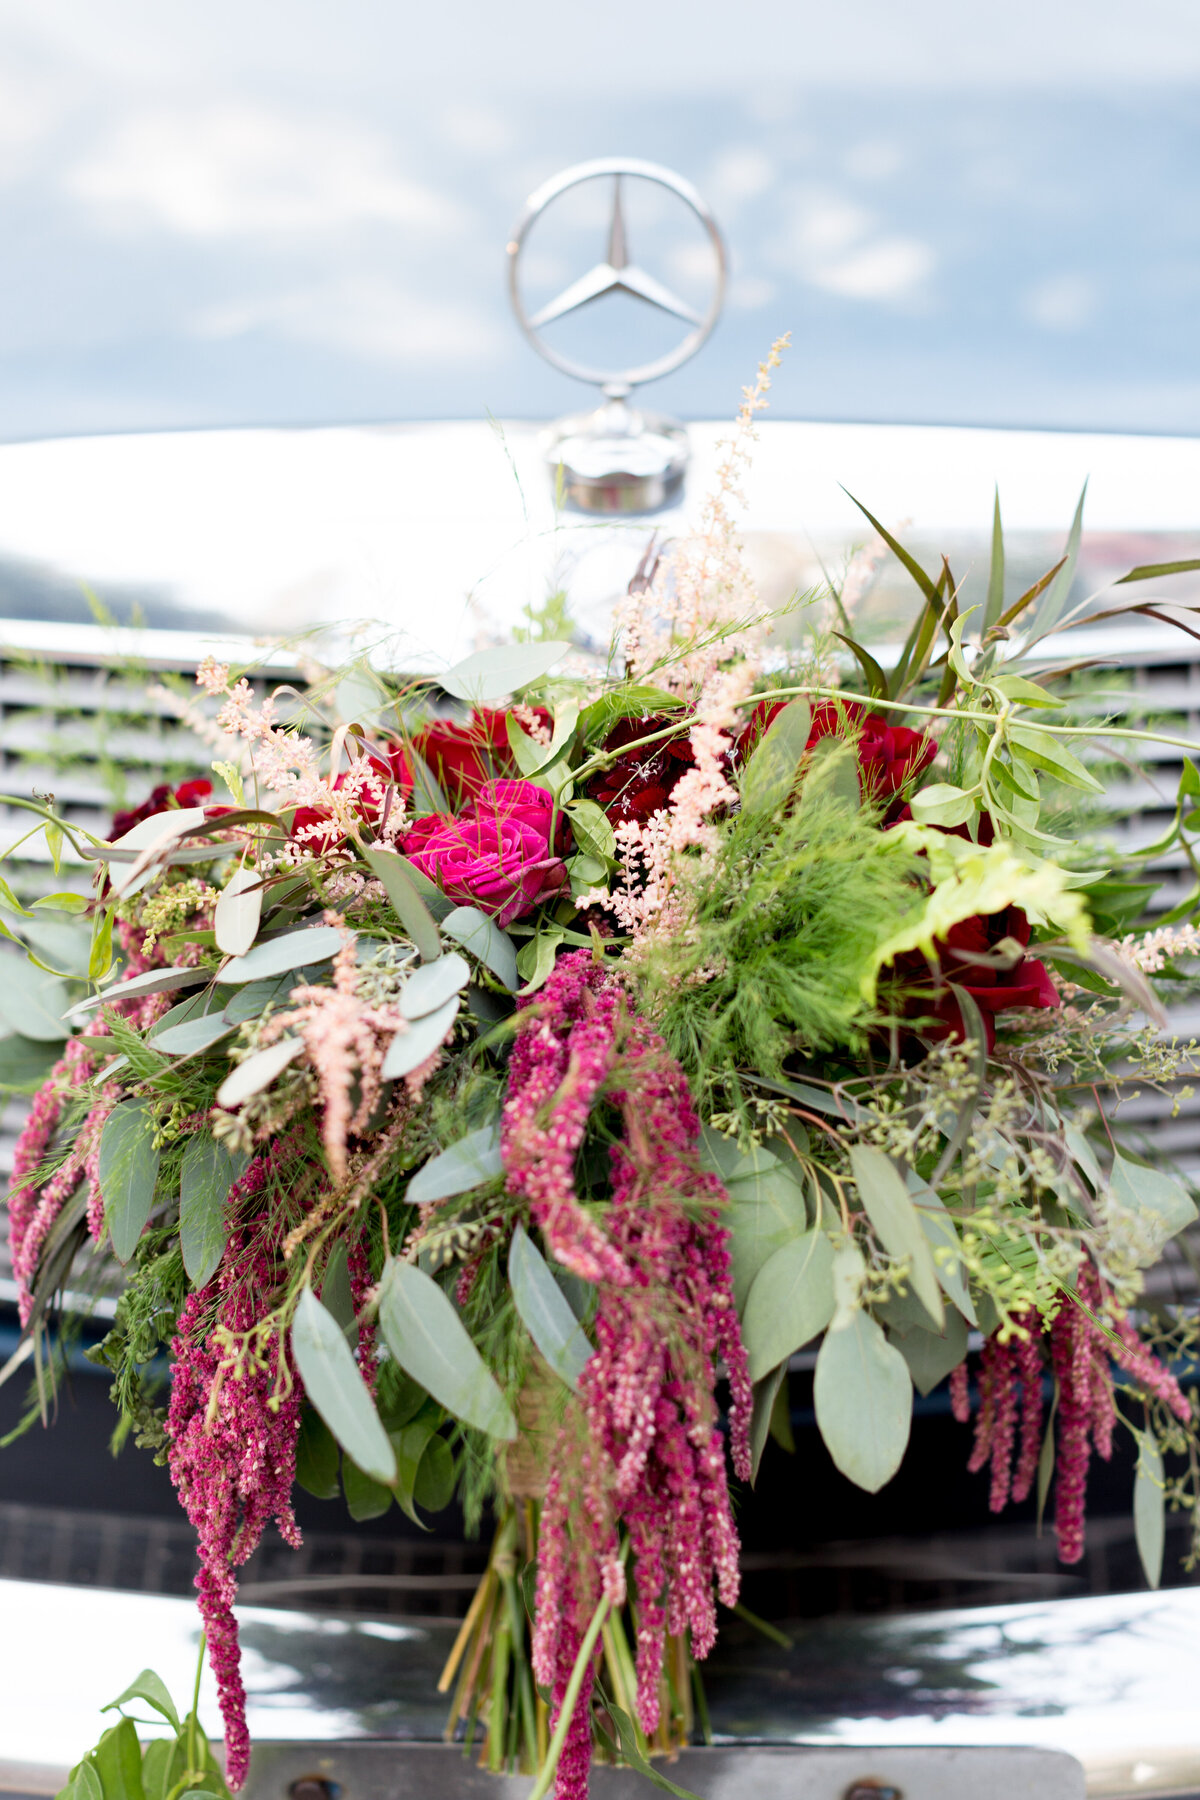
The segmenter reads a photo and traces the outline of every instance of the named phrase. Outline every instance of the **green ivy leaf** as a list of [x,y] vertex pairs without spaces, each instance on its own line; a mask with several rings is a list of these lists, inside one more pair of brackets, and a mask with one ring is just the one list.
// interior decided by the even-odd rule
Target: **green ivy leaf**
[[164,1717],[177,1732],[180,1728],[179,1717],[166,1685],[154,1670],[146,1668],[115,1699],[104,1707],[102,1711],[117,1709],[135,1699],[143,1699]]
[[751,1380],[757,1382],[825,1329],[834,1313],[833,1249],[822,1227],[815,1226],[775,1251],[764,1263],[750,1287],[742,1319],[742,1331],[748,1355]]
[[430,1438],[420,1462],[413,1492],[415,1503],[431,1513],[441,1512],[453,1499],[456,1480],[455,1460],[449,1444],[444,1437],[436,1434]]
[[336,1499],[339,1491],[339,1454],[335,1439],[316,1410],[306,1404],[302,1413],[296,1453],[295,1479],[304,1490],[322,1500]]
[[391,1485],[397,1476],[395,1455],[340,1325],[308,1287],[301,1294],[292,1330],[292,1349],[309,1399],[353,1463],[373,1478]]
[[131,1101],[117,1105],[104,1125],[99,1146],[98,1175],[114,1254],[123,1265],[131,1259],[153,1208],[161,1152],[154,1146],[154,1118],[148,1103]]
[[495,1438],[511,1441],[517,1437],[517,1425],[508,1403],[482,1359],[452,1303],[435,1281],[416,1266],[391,1260],[380,1288],[380,1322],[385,1340],[397,1362],[455,1417]]
[[565,809],[576,843],[580,850],[606,863],[612,862],[616,855],[615,834],[606,814],[596,801],[582,797],[572,802]]
[[872,1494],[884,1486],[898,1470],[907,1446],[911,1422],[913,1387],[904,1357],[887,1340],[877,1322],[865,1312],[857,1309],[827,1331],[818,1354],[814,1382],[814,1398],[818,1428],[836,1466],[849,1479]]
[[509,1256],[508,1272],[517,1311],[544,1359],[566,1385],[576,1391],[584,1368],[592,1353],[592,1347],[544,1259],[519,1222],[513,1233]]
[[1062,782],[1076,788],[1103,793],[1103,785],[1068,748],[1043,729],[1012,722],[1007,728],[1010,742],[1022,752],[1025,760],[1046,771]]
[[194,1287],[203,1287],[215,1272],[225,1248],[225,1204],[231,1188],[243,1175],[250,1159],[245,1152],[233,1152],[204,1130],[193,1135],[185,1146],[181,1168],[180,1201],[180,1243],[185,1269]]
[[913,795],[910,804],[913,816],[919,823],[936,825],[948,829],[964,824],[976,814],[976,797],[949,783],[933,783]]
[[145,1800],[142,1772],[142,1754],[136,1727],[131,1719],[124,1718],[104,1732],[88,1761],[93,1764],[106,1800]]
[[342,1485],[348,1509],[353,1519],[360,1522],[384,1516],[390,1509],[394,1497],[392,1489],[364,1473],[351,1458],[345,1458],[342,1467]]

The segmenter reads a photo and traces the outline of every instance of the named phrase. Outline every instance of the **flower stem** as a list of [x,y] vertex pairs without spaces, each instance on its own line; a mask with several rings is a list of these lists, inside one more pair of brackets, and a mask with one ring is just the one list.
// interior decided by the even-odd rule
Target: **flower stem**
[[594,1613],[579,1649],[560,1708],[558,1719],[546,1758],[527,1800],[543,1800],[550,1789],[574,1714],[585,1677],[590,1669],[593,1654],[610,1606],[609,1598],[603,1594]]

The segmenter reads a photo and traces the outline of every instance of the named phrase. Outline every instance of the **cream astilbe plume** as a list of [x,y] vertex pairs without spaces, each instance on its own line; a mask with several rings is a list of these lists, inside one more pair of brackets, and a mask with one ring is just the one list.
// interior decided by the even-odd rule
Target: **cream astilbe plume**
[[[322,1138],[334,1181],[340,1184],[346,1179],[348,1168],[347,1138],[365,1131],[382,1092],[382,1064],[393,1035],[407,1027],[396,1004],[364,1000],[359,993],[360,978],[354,934],[346,929],[343,917],[332,910],[325,915],[326,923],[343,931],[343,945],[333,959],[333,986],[297,986],[292,992],[293,1007],[272,1017],[262,1035],[264,1043],[293,1028],[304,1041],[306,1059],[316,1075],[322,1112]],[[361,1091],[357,1106],[352,1104],[352,1083],[357,1072]]]
[[745,389],[732,436],[724,442],[715,486],[703,502],[698,532],[678,543],[668,558],[661,559],[652,582],[619,603],[614,617],[627,672],[633,681],[650,681],[693,701],[720,667],[738,659],[761,659],[768,626],[745,559],[733,511],[745,502],[740,488],[756,439],[755,416],[766,407],[772,372],[779,364],[791,334],[786,334],[777,340],[759,370],[755,384]]

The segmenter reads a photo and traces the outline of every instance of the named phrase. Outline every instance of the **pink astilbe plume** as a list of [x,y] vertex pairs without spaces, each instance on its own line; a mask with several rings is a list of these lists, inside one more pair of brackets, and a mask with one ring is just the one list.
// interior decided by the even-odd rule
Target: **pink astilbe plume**
[[280,1397],[281,1349],[278,1335],[271,1335],[265,1352],[237,1357],[230,1346],[258,1325],[278,1298],[282,1265],[268,1220],[266,1190],[294,1151],[285,1144],[259,1154],[230,1194],[226,1209],[233,1226],[215,1282],[187,1298],[172,1348],[175,1366],[166,1428],[170,1474],[198,1539],[199,1570],[195,1582],[224,1724],[227,1784],[236,1791],[247,1778],[250,1751],[236,1618],[237,1568],[250,1557],[272,1519],[288,1544],[301,1542],[291,1504],[302,1395],[294,1370],[290,1389]]
[[[383,1092],[382,1065],[392,1037],[407,1026],[396,1004],[373,1004],[360,997],[355,938],[339,914],[328,912],[325,922],[343,930],[343,946],[334,957],[332,986],[297,986],[292,990],[290,1007],[271,1018],[261,1036],[265,1045],[292,1029],[303,1039],[306,1059],[318,1078],[322,1140],[334,1180],[342,1183],[348,1171],[348,1137],[365,1131]],[[353,1102],[352,1089],[356,1076],[360,1087],[357,1105]]]
[[[533,1663],[536,1679],[553,1690],[556,1717],[578,1645],[601,1592],[617,1605],[626,1597],[619,1531],[628,1530],[638,1597],[637,1685],[639,1718],[647,1733],[656,1729],[666,1633],[690,1632],[693,1654],[703,1659],[716,1637],[715,1597],[732,1606],[738,1596],[738,1543],[727,1487],[724,1444],[714,1392],[718,1362],[726,1365],[732,1397],[729,1425],[734,1467],[748,1479],[751,1384],[733,1300],[728,1234],[719,1215],[726,1196],[718,1180],[698,1166],[699,1126],[682,1071],[648,1022],[632,1013],[618,981],[583,952],[563,958],[528,1013],[513,1049],[501,1142],[511,1192],[527,1200],[553,1254],[570,1268],[590,1267],[599,1290],[595,1320],[596,1347],[579,1381],[585,1435],[581,1454],[573,1420],[562,1426],[541,1518]],[[571,1171],[600,1088],[622,1119],[622,1134],[610,1151],[612,1192],[602,1229],[575,1194]],[[585,1683],[568,1742],[580,1750],[558,1774],[559,1800],[578,1800],[586,1791],[590,1683]],[[579,1471],[568,1485],[560,1477],[566,1467]]]

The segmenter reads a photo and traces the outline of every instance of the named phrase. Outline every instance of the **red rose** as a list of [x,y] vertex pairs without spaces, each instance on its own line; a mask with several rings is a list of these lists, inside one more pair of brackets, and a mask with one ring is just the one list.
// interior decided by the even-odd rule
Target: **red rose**
[[[435,719],[423,728],[414,739],[415,748],[437,780],[452,807],[458,807],[477,797],[488,781],[516,770],[507,734],[507,712],[481,707],[475,710],[465,725],[446,719]],[[532,708],[540,722],[548,727],[552,716],[543,708]]]
[[[138,823],[170,808],[173,804],[185,809],[201,805],[212,794],[212,782],[205,777],[186,780],[173,791],[167,783],[157,785],[145,801],[138,808],[115,813],[112,825],[112,842],[124,835]],[[205,808],[212,816],[227,809]]]
[[[680,726],[681,735],[627,754],[591,779],[586,792],[603,807],[611,821],[645,823],[655,812],[665,808],[679,779],[695,762],[685,723]],[[669,727],[673,720],[658,714],[647,718],[622,720],[605,739],[603,749],[611,752]]]
[[957,997],[944,983],[953,982],[973,998],[981,1013],[990,1050],[995,1043],[995,1014],[1015,1008],[1055,1009],[1062,1003],[1046,965],[1036,958],[1022,956],[1009,968],[990,967],[974,959],[988,956],[1003,939],[1013,939],[1023,948],[1029,944],[1030,926],[1023,909],[1014,905],[988,916],[975,915],[954,925],[944,939],[934,940],[938,969],[932,976],[929,962],[920,951],[906,952],[895,960],[892,971],[912,989],[904,1005],[908,1017],[930,1021],[921,1026],[922,1035],[935,1040],[966,1037]]
[[[814,709],[806,748],[810,750],[821,738],[855,736],[862,799],[878,803],[889,801],[932,762],[938,749],[935,740],[927,733],[889,724],[882,715],[868,711],[861,703],[853,701],[824,701]],[[737,749],[743,764],[787,701],[759,703],[738,740]],[[890,819],[893,809],[889,807],[884,819]]]
[[[341,791],[352,779],[357,789],[356,810],[366,824],[376,827],[384,816],[389,788],[397,789],[400,797],[407,798],[412,792],[412,774],[403,745],[384,746],[336,777],[333,783],[334,790]],[[331,822],[332,816],[328,808],[306,806],[297,809],[293,820],[292,838],[318,854],[324,854],[344,844],[345,836]],[[314,828],[328,826],[322,831]]]
[[496,780],[486,783],[476,799],[460,816],[432,815],[418,821],[402,843],[403,853],[451,898],[480,907],[503,926],[533,910],[540,902],[567,886],[567,870],[549,842],[554,803],[549,792],[523,780]]

